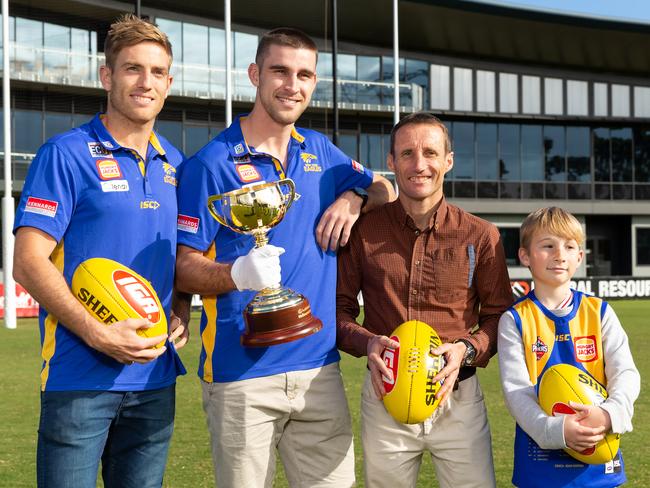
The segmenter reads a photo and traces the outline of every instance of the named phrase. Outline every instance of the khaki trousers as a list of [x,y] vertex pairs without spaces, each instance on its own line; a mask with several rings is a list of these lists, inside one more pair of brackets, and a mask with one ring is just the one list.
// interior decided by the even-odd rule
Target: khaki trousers
[[226,383],[203,383],[203,405],[210,433],[215,477],[218,488],[244,488],[271,487],[274,479],[277,447],[291,488],[344,487],[354,486],[354,458],[351,422],[338,362],[324,367]]
[[431,454],[440,488],[495,488],[495,479],[491,445],[491,436],[482,392],[476,375],[462,381],[443,410],[423,423],[409,425],[396,422],[376,397],[367,374],[362,393],[361,406],[362,441],[364,453],[364,467],[367,488],[392,488],[415,487],[423,454],[426,450]]

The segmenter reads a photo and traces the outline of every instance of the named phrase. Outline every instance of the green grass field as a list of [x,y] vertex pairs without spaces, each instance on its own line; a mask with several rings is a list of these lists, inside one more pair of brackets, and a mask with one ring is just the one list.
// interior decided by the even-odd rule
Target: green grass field
[[[35,458],[39,403],[38,379],[40,367],[38,329],[36,320],[20,319],[17,331],[0,328],[0,389],[2,397],[0,411],[3,427],[0,436],[0,487],[35,487]],[[189,345],[180,352],[189,374],[178,381],[176,427],[170,453],[164,486],[194,488],[214,486],[207,430],[201,406],[199,382],[195,374],[199,351],[198,320],[195,316],[192,325],[193,336]],[[646,441],[650,436],[650,395],[647,388],[650,375],[650,342],[647,328],[650,301],[626,301],[613,304],[628,333],[634,357],[642,377],[642,393],[636,404],[635,431],[623,437],[622,442],[630,486],[645,487],[650,486],[650,473]],[[500,391],[497,362],[493,361],[485,371],[480,371],[480,380],[485,393],[491,424],[498,487],[510,486],[514,424],[504,405]],[[365,360],[343,355],[342,367],[356,435],[359,431],[359,400],[361,383],[365,372]],[[435,486],[433,468],[429,458],[425,456],[418,486],[426,487]],[[357,441],[356,450],[358,486],[363,486],[362,454]],[[283,487],[288,486],[279,468],[274,486]]]

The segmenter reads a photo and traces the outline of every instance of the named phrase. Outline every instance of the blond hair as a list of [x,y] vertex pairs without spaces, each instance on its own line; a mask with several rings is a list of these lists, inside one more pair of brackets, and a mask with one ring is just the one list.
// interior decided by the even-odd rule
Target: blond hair
[[520,232],[520,247],[528,249],[531,243],[532,238],[535,232],[542,230],[565,239],[574,239],[581,247],[585,239],[584,231],[582,226],[575,216],[563,209],[558,207],[541,208],[529,214],[521,225]]
[[173,57],[171,44],[166,34],[160,30],[157,26],[132,14],[125,14],[121,16],[111,25],[105,40],[104,49],[106,65],[113,70],[115,61],[120,51],[125,48],[136,45],[143,42],[153,42],[163,47],[169,56],[170,62],[170,66]]

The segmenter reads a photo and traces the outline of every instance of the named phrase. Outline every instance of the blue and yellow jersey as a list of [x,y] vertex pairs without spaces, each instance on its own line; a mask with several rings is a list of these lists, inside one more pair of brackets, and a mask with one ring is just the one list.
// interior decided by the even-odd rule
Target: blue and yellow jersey
[[[531,383],[538,389],[542,376],[550,366],[562,363],[570,364],[589,374],[606,388],[607,384],[604,365],[601,322],[608,305],[602,299],[573,290],[573,307],[566,316],[558,316],[546,308],[536,297],[533,290],[509,309],[522,338],[526,364]],[[620,451],[612,462],[600,465],[587,465],[573,458],[562,450],[543,450],[517,425],[516,429],[513,485],[523,488],[561,487],[580,488],[601,488],[616,487],[626,481],[623,462]]]
[[355,187],[369,187],[374,175],[357,162],[346,156],[323,135],[311,130],[294,130],[289,142],[286,168],[275,158],[249,147],[244,139],[238,119],[229,127],[185,163],[179,182],[179,243],[201,251],[215,261],[230,263],[253,248],[254,237],[236,233],[216,222],[207,209],[208,197],[241,188],[245,185],[291,178],[296,184],[296,199],[281,222],[268,233],[270,244],[285,248],[286,252],[281,256],[282,284],[301,293],[309,300],[313,314],[323,321],[323,329],[317,333],[293,342],[259,348],[245,348],[240,343],[240,337],[245,329],[242,312],[255,293],[234,291],[214,297],[203,297],[204,308],[201,320],[202,347],[198,374],[205,382],[225,382],[323,366],[340,359],[335,344],[336,255],[332,252],[323,252],[316,242],[315,228],[324,211],[342,192]]
[[[151,282],[169,318],[175,265],[177,205],[176,198],[177,174],[183,155],[164,139],[152,132],[144,159],[134,151],[120,146],[109,133],[97,114],[89,123],[50,139],[39,150],[30,167],[17,211],[14,230],[26,226],[37,228],[53,237],[58,243],[50,258],[69,284],[76,268],[84,260],[95,257],[109,258],[128,266]],[[41,384],[43,390],[95,390],[134,391],[161,388],[174,383],[177,375],[186,372],[172,346],[154,362],[125,366],[91,348],[41,307],[40,318],[43,364]]]

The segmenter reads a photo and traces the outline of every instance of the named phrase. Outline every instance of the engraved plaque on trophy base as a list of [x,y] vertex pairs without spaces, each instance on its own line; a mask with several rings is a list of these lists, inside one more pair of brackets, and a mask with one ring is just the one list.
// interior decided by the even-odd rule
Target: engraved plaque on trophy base
[[241,338],[242,345],[249,347],[261,347],[290,342],[318,332],[322,327],[322,322],[312,315],[310,305],[307,299],[300,294],[288,288],[279,287],[266,289],[259,292],[247,306],[243,314],[246,325],[246,331]]

